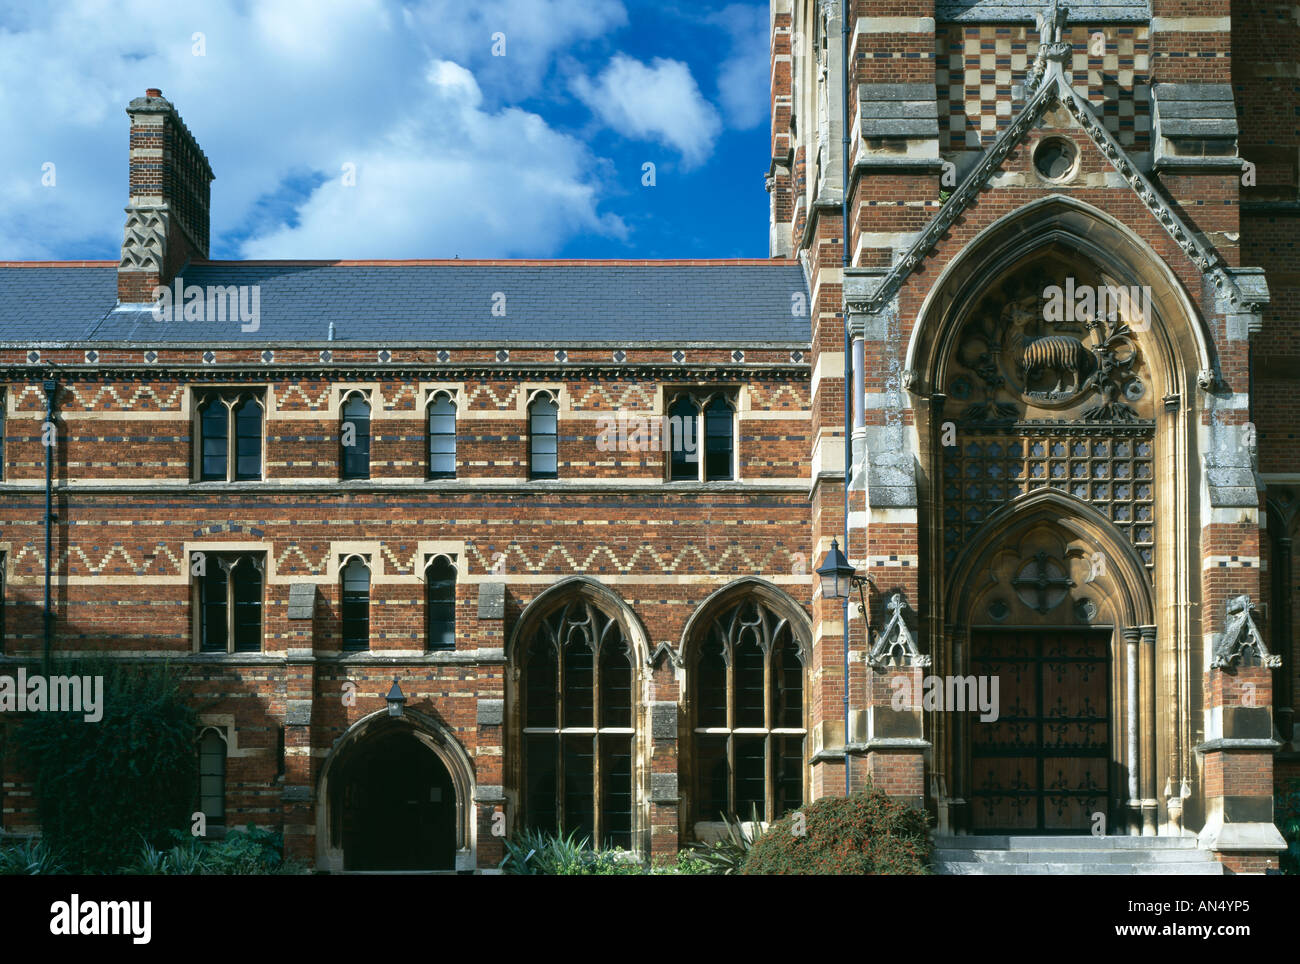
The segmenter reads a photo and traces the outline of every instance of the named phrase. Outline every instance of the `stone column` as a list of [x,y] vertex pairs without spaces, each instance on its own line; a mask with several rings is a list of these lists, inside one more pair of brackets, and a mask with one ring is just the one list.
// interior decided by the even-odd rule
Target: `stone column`
[[1127,754],[1127,801],[1124,809],[1125,821],[1130,835],[1140,835],[1142,825],[1139,783],[1140,769],[1140,746],[1139,651],[1140,630],[1134,627],[1127,627],[1122,632],[1125,641],[1126,655],[1126,670],[1125,727]]
[[1141,644],[1140,648],[1141,698],[1142,711],[1140,785],[1141,793],[1142,835],[1153,836],[1158,835],[1159,811],[1156,783],[1157,775],[1156,760],[1157,756],[1156,649],[1157,626],[1152,625],[1140,627]]

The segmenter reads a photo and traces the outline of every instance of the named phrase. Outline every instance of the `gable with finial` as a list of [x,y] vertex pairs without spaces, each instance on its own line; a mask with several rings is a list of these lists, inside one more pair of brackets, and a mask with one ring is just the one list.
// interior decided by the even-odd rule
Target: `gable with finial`
[[917,270],[995,175],[1015,148],[1021,144],[1049,110],[1062,107],[1141,201],[1162,230],[1166,232],[1202,274],[1213,284],[1220,298],[1236,312],[1257,312],[1268,299],[1253,287],[1238,281],[1237,272],[1181,217],[1176,208],[1143,173],[1105,126],[1087,99],[1075,91],[1064,67],[1073,51],[1065,33],[1069,20],[1069,5],[1051,0],[1037,18],[1041,46],[1024,82],[1026,102],[909,247],[871,290],[849,300],[849,311],[871,314],[883,313],[912,273]]

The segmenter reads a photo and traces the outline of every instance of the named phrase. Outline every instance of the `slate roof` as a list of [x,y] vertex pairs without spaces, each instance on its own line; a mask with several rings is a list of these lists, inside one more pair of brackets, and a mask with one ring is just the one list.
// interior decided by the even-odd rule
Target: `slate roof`
[[[116,267],[107,263],[0,265],[0,343],[234,343],[281,344],[326,342],[332,321],[335,341],[387,345],[404,344],[636,343],[809,344],[808,291],[801,266],[793,261],[596,262],[205,262],[188,265],[182,274],[185,285],[258,285],[261,323],[255,332],[236,322],[156,322],[148,306],[116,305]],[[498,291],[505,296],[505,317],[492,314]]]

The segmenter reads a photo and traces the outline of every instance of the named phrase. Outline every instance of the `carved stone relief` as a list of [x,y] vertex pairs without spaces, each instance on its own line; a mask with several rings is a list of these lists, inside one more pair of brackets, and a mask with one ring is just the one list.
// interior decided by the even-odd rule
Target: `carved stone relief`
[[998,508],[1039,488],[1054,487],[1093,507],[1127,537],[1152,574],[1155,560],[1155,389],[1141,350],[1141,334],[1152,322],[1149,299],[1061,249],[1052,246],[1005,273],[971,302],[939,378],[945,392],[937,398],[937,420],[955,423],[940,446],[941,476],[939,482],[945,558],[949,564]]

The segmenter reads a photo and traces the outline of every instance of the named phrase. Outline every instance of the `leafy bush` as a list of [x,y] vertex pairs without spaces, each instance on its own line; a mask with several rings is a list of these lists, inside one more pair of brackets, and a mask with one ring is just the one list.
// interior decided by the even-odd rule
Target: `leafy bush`
[[[896,801],[870,786],[865,791],[846,798],[826,797],[780,819],[755,841],[739,871],[745,874],[925,874],[931,846],[928,834],[929,814]],[[795,834],[800,816],[804,833]]]
[[1300,779],[1291,779],[1278,793],[1275,803],[1278,825],[1288,845],[1288,849],[1281,855],[1280,868],[1283,873],[1289,875],[1300,875]]
[[168,666],[146,666],[72,661],[55,665],[50,675],[104,676],[102,720],[87,723],[81,713],[36,713],[22,722],[17,735],[21,762],[32,775],[42,836],[53,850],[62,854],[72,872],[109,872],[131,857],[142,838],[152,843],[164,843],[167,828],[188,824],[197,786],[196,715],[181,696],[177,679]]
[[506,874],[523,875],[639,875],[648,872],[637,856],[621,849],[599,850],[591,848],[589,838],[577,838],[576,831],[567,835],[534,830],[524,830],[505,841],[506,855],[500,867]]
[[0,846],[0,876],[17,875],[39,875],[60,874],[66,871],[57,856],[44,841],[36,838],[31,838],[21,842]]
[[137,875],[240,875],[305,873],[307,869],[294,862],[283,860],[281,835],[249,824],[245,830],[232,830],[221,840],[203,841],[182,831],[170,831],[175,845],[165,851],[156,848],[147,840],[143,841],[135,861],[121,868],[121,873]]
[[709,875],[715,873],[711,865],[698,854],[696,850],[688,848],[678,852],[675,857],[660,859],[653,864],[650,873],[657,875]]

